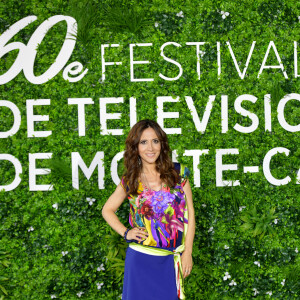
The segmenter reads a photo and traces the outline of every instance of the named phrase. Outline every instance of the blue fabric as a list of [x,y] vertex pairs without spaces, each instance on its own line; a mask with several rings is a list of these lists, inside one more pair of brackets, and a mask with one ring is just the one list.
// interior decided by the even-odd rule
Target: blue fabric
[[145,254],[128,247],[126,251],[125,266],[123,286],[122,300],[178,300],[175,276],[174,261],[173,255],[161,256],[157,256]]

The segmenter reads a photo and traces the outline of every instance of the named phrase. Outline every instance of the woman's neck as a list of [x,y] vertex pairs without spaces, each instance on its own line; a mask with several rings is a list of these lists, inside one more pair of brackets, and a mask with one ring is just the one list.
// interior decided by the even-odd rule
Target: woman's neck
[[142,168],[142,173],[149,174],[149,175],[153,175],[157,174],[156,165],[154,164],[147,164],[143,163]]

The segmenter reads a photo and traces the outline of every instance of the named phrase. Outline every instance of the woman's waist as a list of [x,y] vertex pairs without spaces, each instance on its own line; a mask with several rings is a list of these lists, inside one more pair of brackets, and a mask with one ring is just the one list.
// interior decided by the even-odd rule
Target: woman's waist
[[162,247],[158,245],[157,246],[145,245],[141,243],[135,242],[137,241],[132,241],[129,245],[129,247],[131,243],[132,244],[138,245],[142,247],[155,249],[162,250],[174,251],[177,247]]
[[184,244],[182,244],[174,248],[175,247],[171,247],[167,248],[145,245],[136,242],[133,242],[129,243],[129,248],[130,248],[137,251],[142,253],[151,255],[160,256],[174,255],[174,260],[176,256],[180,254],[181,255],[185,248]]

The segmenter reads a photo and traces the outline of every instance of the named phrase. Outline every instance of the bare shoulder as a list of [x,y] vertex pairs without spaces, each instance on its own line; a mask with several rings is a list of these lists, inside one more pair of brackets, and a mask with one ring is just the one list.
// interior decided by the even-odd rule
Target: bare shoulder
[[191,187],[188,178],[187,180],[184,186],[183,185],[183,190],[186,196],[187,202],[188,202],[188,206],[192,207],[193,205],[193,200]]
[[183,192],[184,190],[185,194],[189,193],[193,193],[192,192],[189,180],[187,178],[186,182],[183,187]]

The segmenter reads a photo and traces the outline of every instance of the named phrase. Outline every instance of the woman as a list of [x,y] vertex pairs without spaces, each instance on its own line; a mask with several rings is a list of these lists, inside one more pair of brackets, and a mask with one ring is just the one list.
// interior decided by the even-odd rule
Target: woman
[[[178,163],[172,163],[170,156],[171,153],[165,133],[156,122],[149,120],[142,120],[134,125],[130,131],[126,140],[126,149],[124,155],[124,162],[126,171],[121,181],[102,209],[102,214],[107,223],[129,243],[126,253],[123,289],[122,300],[170,300],[185,299],[183,288],[183,279],[189,275],[192,269],[192,249],[195,230],[195,222],[191,188],[187,178],[189,171]],[[129,222],[132,227],[127,229],[119,220],[115,213],[126,197],[128,197],[130,204]]]

